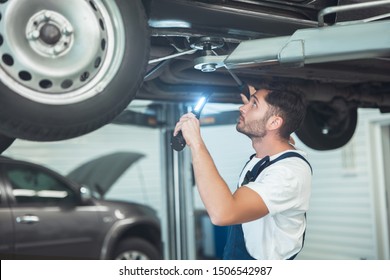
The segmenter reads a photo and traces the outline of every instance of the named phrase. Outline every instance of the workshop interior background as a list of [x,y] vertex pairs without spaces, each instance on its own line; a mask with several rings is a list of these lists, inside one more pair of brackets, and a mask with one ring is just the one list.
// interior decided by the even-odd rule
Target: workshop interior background
[[[389,148],[389,138],[390,114],[381,114],[375,109],[360,109],[358,127],[352,140],[344,148],[321,152],[309,149],[295,137],[297,147],[306,151],[314,170],[311,207],[308,213],[308,224],[305,247],[297,259],[389,259],[389,210],[386,206],[386,193],[390,193],[390,181],[386,177],[385,170],[389,168],[390,155]],[[161,135],[160,129],[140,127],[132,125],[118,125],[110,124],[87,135],[69,140],[49,143],[40,143],[18,140],[3,154],[18,159],[23,159],[44,165],[57,171],[62,174],[66,174],[81,163],[96,157],[118,151],[136,151],[146,155],[139,161],[118,180],[106,197],[146,204],[157,210],[163,222],[164,218],[163,196],[161,182]],[[239,173],[248,156],[253,152],[249,140],[244,136],[236,132],[234,125],[223,125],[215,127],[203,127],[202,133],[221,174],[234,191]],[[202,256],[194,254],[194,258],[218,258],[217,230],[206,220],[196,226],[202,226],[202,240],[198,241],[203,247]],[[194,211],[202,211],[204,208],[194,187]]]

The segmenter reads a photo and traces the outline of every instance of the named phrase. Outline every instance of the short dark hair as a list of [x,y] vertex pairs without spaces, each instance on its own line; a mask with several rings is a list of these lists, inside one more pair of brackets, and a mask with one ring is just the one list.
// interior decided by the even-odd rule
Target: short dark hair
[[274,115],[278,115],[283,119],[283,123],[280,129],[280,135],[282,138],[289,139],[290,135],[298,129],[302,124],[306,114],[306,109],[307,103],[306,99],[302,93],[297,91],[291,91],[287,89],[280,87],[273,86],[265,87],[268,93],[265,97],[265,101],[271,106],[269,116]]

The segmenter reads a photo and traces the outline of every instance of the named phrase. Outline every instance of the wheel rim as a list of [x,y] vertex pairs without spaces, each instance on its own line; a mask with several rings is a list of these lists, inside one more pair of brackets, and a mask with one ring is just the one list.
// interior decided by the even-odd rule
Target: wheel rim
[[116,257],[116,260],[148,260],[150,259],[147,255],[142,252],[135,250],[129,250],[131,251],[126,251],[122,253]]
[[15,93],[36,102],[54,105],[63,105],[77,103],[93,97],[101,92],[114,77],[120,66],[123,57],[125,46],[125,34],[121,19],[121,15],[115,1],[101,0],[69,0],[65,1],[51,0],[0,0],[0,71],[1,81]]

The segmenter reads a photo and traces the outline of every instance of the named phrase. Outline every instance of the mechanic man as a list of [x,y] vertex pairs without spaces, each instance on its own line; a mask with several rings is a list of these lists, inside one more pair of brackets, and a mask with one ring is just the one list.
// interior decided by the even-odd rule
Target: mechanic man
[[299,94],[276,88],[264,88],[257,90],[251,87],[251,96],[249,100],[243,95],[241,95],[244,104],[239,108],[240,114],[236,129],[250,138],[254,149],[256,153],[245,166],[239,178],[239,186],[236,191],[232,194],[228,186],[219,173],[206,147],[201,135],[199,120],[190,112],[181,117],[174,130],[174,136],[181,130],[185,140],[191,151],[196,184],[202,200],[213,224],[221,226],[229,225],[227,241],[224,252],[224,259],[260,259],[264,260],[293,259],[303,247],[306,224],[306,212],[309,206],[312,173],[310,165],[305,158],[305,153],[296,149],[291,141],[291,134],[298,129],[304,118],[306,109],[304,98]]

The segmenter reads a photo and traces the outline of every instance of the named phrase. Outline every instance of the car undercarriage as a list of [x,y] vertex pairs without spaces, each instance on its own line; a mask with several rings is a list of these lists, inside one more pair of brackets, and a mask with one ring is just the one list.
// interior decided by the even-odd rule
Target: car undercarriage
[[[326,0],[303,1],[251,0],[91,0],[64,2],[41,0],[9,0],[0,2],[0,132],[4,139],[0,141],[5,148],[15,138],[37,141],[58,141],[83,135],[113,121],[135,99],[179,103],[194,102],[205,89],[214,93],[209,102],[224,103],[241,103],[237,80],[256,87],[270,83],[280,83],[290,90],[303,92],[309,102],[306,120],[296,135],[309,147],[319,150],[328,150],[342,147],[351,139],[357,126],[357,108],[379,108],[383,113],[390,112],[390,41],[388,32],[390,1]],[[307,52],[314,36],[312,50],[335,51],[334,56],[318,52],[311,56]],[[321,36],[330,30],[342,30],[335,35]],[[308,32],[315,34],[305,38],[295,36]],[[278,44],[282,39],[291,38],[288,44]],[[269,51],[274,52],[272,60],[266,58]],[[257,55],[246,57],[247,52]]]
[[[256,87],[263,84],[274,83],[282,84],[290,90],[303,92],[309,102],[309,106],[304,126],[297,134],[304,143],[317,150],[328,150],[344,146],[353,136],[357,121],[357,108],[378,108],[383,112],[388,112],[390,108],[389,43],[388,38],[382,36],[382,32],[375,27],[370,31],[363,29],[370,23],[382,23],[389,15],[390,6],[383,3],[357,3],[362,1],[305,1],[151,1],[149,25],[151,26],[151,60],[144,84],[137,97],[155,100],[194,100],[194,92],[199,92],[206,87],[213,92],[212,101],[224,103],[240,103],[236,80],[231,77],[231,72],[241,80]],[[314,44],[315,53],[312,61],[308,64],[308,48],[311,40],[310,36],[301,40],[303,47],[298,50],[285,43],[278,45],[278,39],[294,35],[299,31],[307,32],[309,30],[317,32]],[[275,52],[274,58],[282,60],[284,53],[306,51],[297,59],[297,53],[287,54],[285,59],[276,63],[263,54],[269,49]],[[331,28],[352,28],[325,38],[324,31]],[[326,48],[335,49],[341,48],[348,51],[330,56],[325,52]],[[370,54],[367,50],[369,44],[373,45],[375,54]],[[255,63],[256,56],[249,56],[251,52],[259,55],[261,62]],[[213,63],[218,66],[213,69],[200,69]],[[360,46],[361,56],[357,55],[356,45]],[[383,39],[383,44],[379,51],[378,42]],[[332,10],[326,9],[331,4],[335,5]],[[355,43],[347,35],[360,41]],[[346,10],[335,10],[341,6]],[[242,52],[236,51],[239,47],[243,48]],[[238,63],[243,56],[245,62]],[[387,25],[381,30],[386,32]],[[185,29],[186,23],[191,29]],[[299,41],[291,39],[289,43]],[[370,38],[374,33],[377,38]],[[252,46],[244,48],[244,44]],[[175,54],[179,56],[170,59]],[[168,56],[167,60],[160,59]],[[236,59],[232,58],[236,52]]]

